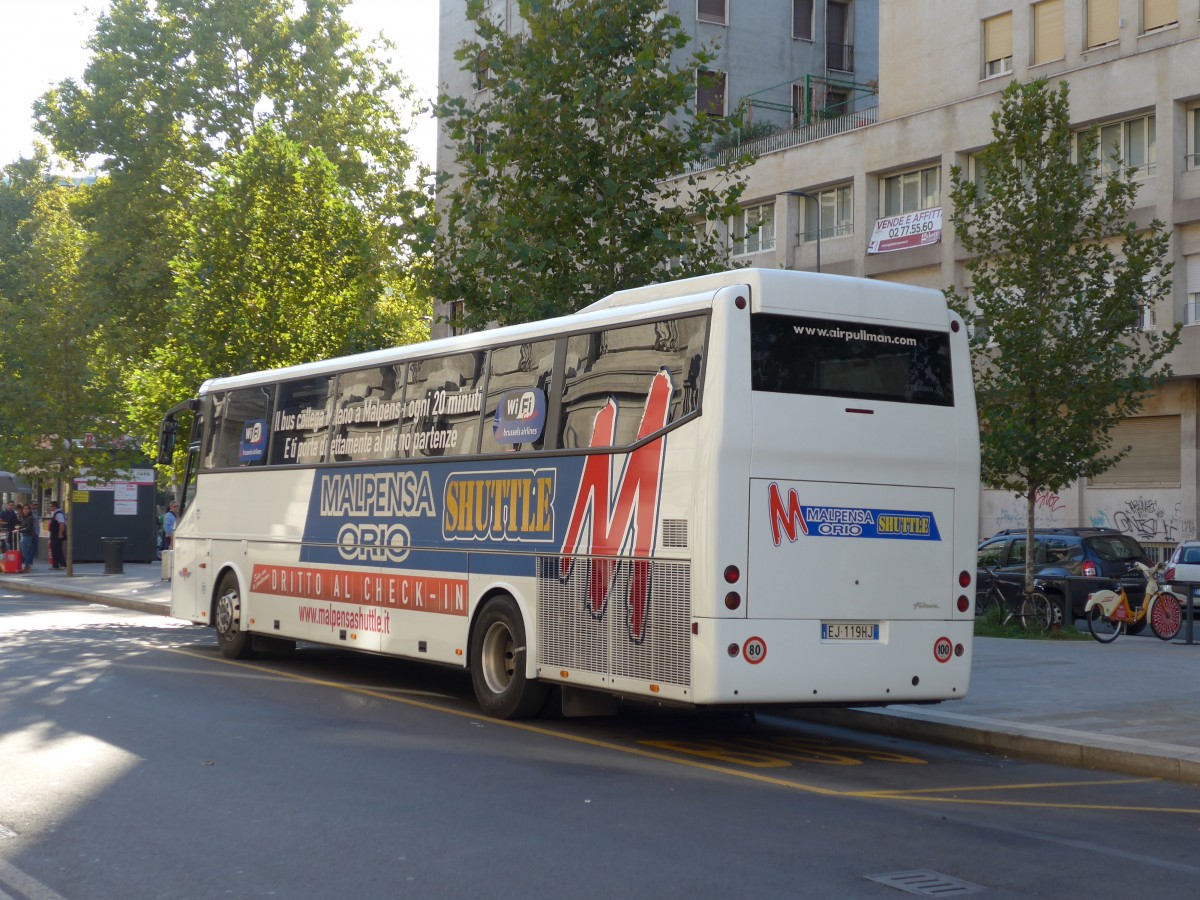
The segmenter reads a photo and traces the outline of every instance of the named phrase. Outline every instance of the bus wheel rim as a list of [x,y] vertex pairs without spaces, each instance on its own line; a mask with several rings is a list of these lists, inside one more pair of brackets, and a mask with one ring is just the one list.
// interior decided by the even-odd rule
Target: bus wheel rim
[[511,685],[515,671],[515,658],[513,637],[506,625],[500,622],[494,622],[487,630],[483,638],[481,660],[483,677],[489,689],[497,694],[503,693]]

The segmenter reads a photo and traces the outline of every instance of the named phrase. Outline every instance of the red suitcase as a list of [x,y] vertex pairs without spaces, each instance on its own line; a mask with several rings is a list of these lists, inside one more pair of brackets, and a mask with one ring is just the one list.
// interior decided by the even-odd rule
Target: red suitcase
[[20,550],[5,550],[3,556],[3,572],[6,574],[16,574],[21,572],[23,568],[23,562]]

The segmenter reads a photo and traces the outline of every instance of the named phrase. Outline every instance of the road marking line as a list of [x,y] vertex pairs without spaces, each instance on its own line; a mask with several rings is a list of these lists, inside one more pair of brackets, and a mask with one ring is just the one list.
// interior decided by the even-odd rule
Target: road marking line
[[[62,896],[14,866],[0,859],[0,881],[15,889],[23,896],[31,900],[66,900]],[[9,895],[0,890],[0,899],[5,900],[12,900]]]
[[[1200,815],[1200,809],[1124,806],[989,800],[974,798],[956,798],[922,795],[922,788],[906,792],[889,790],[861,791],[838,790],[702,762],[554,730],[522,722],[489,718],[479,712],[459,710],[439,704],[389,694],[382,691],[300,674],[268,669],[249,663],[173,647],[159,647],[161,650],[210,662],[219,662],[260,674],[348,692],[470,720],[482,720],[493,725],[700,770],[823,796],[853,799],[904,800],[912,802],[966,804],[1035,808],[1166,813]],[[992,790],[1012,790],[1030,786],[1007,786],[943,788],[936,790],[962,792]],[[1103,786],[1114,783],[1140,783],[1159,779],[1133,779],[1117,781],[1107,780],[1086,783],[1077,786]]]

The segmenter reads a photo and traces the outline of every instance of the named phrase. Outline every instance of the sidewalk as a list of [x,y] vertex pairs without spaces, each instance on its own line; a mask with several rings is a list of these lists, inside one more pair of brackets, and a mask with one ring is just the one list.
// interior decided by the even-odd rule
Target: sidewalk
[[[1149,636],[1123,636],[1107,646],[1091,641],[1033,641],[984,638],[976,640],[973,679],[967,698],[931,706],[898,706],[868,710],[815,709],[795,713],[796,717],[971,748],[1009,756],[1200,784],[1200,623],[1196,623],[1196,644],[1186,646],[1181,639],[1166,643]],[[105,576],[103,563],[76,564],[72,578],[41,564],[28,575],[0,575],[0,590],[24,590],[169,616],[170,583],[161,580],[160,564],[124,563],[124,574]]]

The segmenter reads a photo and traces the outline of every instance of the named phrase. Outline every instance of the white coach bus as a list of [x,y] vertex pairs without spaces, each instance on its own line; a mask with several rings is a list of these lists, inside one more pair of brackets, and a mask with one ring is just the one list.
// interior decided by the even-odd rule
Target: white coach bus
[[979,490],[978,432],[965,326],[936,291],[880,282],[798,272],[745,269],[617,293],[567,317],[270,371],[211,380],[164,418],[160,458],[170,458],[179,415],[192,412],[183,506],[173,544],[172,613],[214,628],[222,654],[240,659],[268,640],[309,642],[469,668],[479,704],[491,716],[535,715],[559,685],[565,712],[598,712],[627,696],[686,706],[843,705],[932,702],[965,696],[970,681]]

